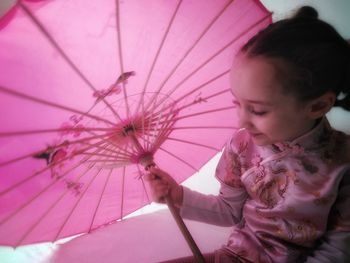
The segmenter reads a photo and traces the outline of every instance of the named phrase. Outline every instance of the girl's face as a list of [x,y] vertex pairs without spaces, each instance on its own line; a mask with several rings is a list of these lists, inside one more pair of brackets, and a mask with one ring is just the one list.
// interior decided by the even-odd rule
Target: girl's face
[[245,128],[250,134],[255,144],[260,145],[266,145],[278,142],[292,140],[308,131],[313,127],[315,120],[309,117],[307,107],[298,102],[292,94],[283,93],[280,70],[276,67],[282,63],[268,58],[260,57],[248,58],[241,54],[235,62],[232,68],[231,75],[231,82],[232,92],[234,96],[233,102],[237,107],[241,128]]

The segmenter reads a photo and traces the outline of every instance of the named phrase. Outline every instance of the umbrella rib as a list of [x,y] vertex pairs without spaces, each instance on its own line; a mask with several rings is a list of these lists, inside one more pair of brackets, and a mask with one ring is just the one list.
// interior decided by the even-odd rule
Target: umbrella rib
[[[104,163],[108,162],[115,163],[129,163],[130,161],[130,159],[128,158],[117,158],[119,159],[113,158],[103,158],[101,157],[97,159],[92,159],[86,162],[95,163]],[[99,157],[94,154],[90,154],[89,156],[90,156]],[[108,157],[107,155],[106,157]]]
[[0,132],[0,137],[20,136],[31,135],[35,134],[52,133],[61,132],[63,133],[68,132],[66,133],[73,132],[81,132],[102,131],[109,131],[112,129],[108,128],[82,128],[76,127],[78,128],[59,128],[35,130],[15,131]]
[[[93,139],[97,139],[108,135],[106,134],[102,135],[84,138],[74,141],[66,141],[62,143],[55,146],[50,146],[50,147],[52,150],[59,149],[59,148],[75,144],[79,144],[79,143],[83,144],[85,142],[83,141],[88,141]],[[4,161],[0,163],[0,167],[25,159],[44,152],[47,149],[42,149],[44,150],[37,151],[27,154],[14,158],[10,160]]]
[[[121,71],[121,77],[124,72],[124,65],[123,58],[122,45],[121,34],[120,19],[120,15],[119,0],[115,0],[116,6],[116,26],[117,34],[118,48],[119,60]],[[128,100],[127,91],[125,87],[125,81],[122,81],[123,91],[124,99],[126,106],[127,113],[127,117],[129,120],[130,112],[129,104]]]
[[[202,84],[196,88],[185,94],[181,97],[176,100],[175,100],[173,104],[177,104],[182,100],[186,98],[192,94],[203,88],[207,85],[222,77],[230,72],[230,70],[228,70],[220,74],[206,82]],[[154,105],[154,107],[151,112],[155,112],[157,108],[161,105],[164,105],[164,100],[162,100],[158,105]],[[162,110],[166,110],[174,106],[171,104],[166,107]],[[153,115],[157,115],[159,112],[155,113],[151,113],[151,117]],[[178,109],[179,111],[185,108],[185,106],[182,107]],[[225,90],[221,92],[223,93],[229,90],[229,89]],[[216,94],[219,95],[220,92]],[[193,101],[191,105],[194,104]],[[189,104],[188,106],[190,106]],[[187,105],[186,106],[187,108]]]
[[[228,107],[218,108],[216,109],[205,111],[195,113],[187,115],[184,115],[180,117],[174,118],[170,121],[172,123],[186,118],[195,117],[201,115],[203,115],[218,112],[222,111],[231,110],[237,108],[234,106],[230,106]],[[167,123],[168,121],[166,120],[161,123]]]
[[240,127],[228,126],[183,126],[181,127],[174,127],[173,130],[191,129],[223,129],[238,130],[239,128]]
[[149,205],[151,203],[151,199],[149,197],[145,184],[145,183],[142,175],[140,178],[140,179],[142,183],[143,189],[146,195],[147,201]]
[[[123,149],[127,147],[122,148],[116,148],[120,151],[116,152],[117,156],[111,159],[102,159],[102,158],[94,160],[90,160],[87,162],[99,163],[103,163],[110,162],[117,165],[125,165],[129,164],[131,159],[132,159],[133,154],[127,155],[128,151],[125,149]],[[108,151],[112,151],[111,150],[107,148],[111,146],[106,143],[105,142],[102,146],[106,147],[104,148],[100,147],[104,152]],[[93,156],[96,156],[96,154],[92,153]],[[124,158],[120,157],[118,156],[124,156]],[[109,156],[106,157],[114,157],[109,155]],[[105,167],[106,165],[102,166]],[[110,166],[109,163],[108,166]]]
[[[194,42],[192,46],[188,49],[184,55],[177,64],[174,68],[161,84],[158,89],[158,93],[162,90],[165,85],[170,78],[175,72],[185,59],[192,51],[197,45],[200,41],[206,34],[209,30],[222,15],[225,11],[231,4],[233,1],[234,0],[229,0],[219,12],[210,22],[205,28],[204,30]],[[155,94],[151,100],[149,101],[154,101],[157,99],[153,98],[158,95]],[[149,107],[149,105],[147,105],[147,110]]]
[[[28,177],[19,182],[18,182],[6,189],[1,192],[0,191],[0,196],[1,196],[9,192],[32,179],[46,171],[56,166],[73,157],[74,156],[68,156],[56,162],[51,163],[44,168],[34,173]],[[87,147],[87,148],[80,150],[74,155],[76,155],[80,154],[86,150],[89,150],[90,148],[91,147]]]
[[[160,123],[163,124],[163,126],[162,127],[153,129],[152,131],[155,133],[151,134],[148,134],[147,138],[143,138],[145,142],[146,144],[147,142],[150,147],[146,148],[148,149],[152,147],[153,149],[150,151],[152,152],[156,150],[167,138],[167,136],[171,133],[174,122],[168,121],[167,120]],[[151,136],[155,138],[153,141],[150,139]],[[169,117],[172,116],[170,115],[172,114],[165,115]],[[158,124],[157,122],[157,127],[159,126],[160,122]],[[154,132],[158,131],[159,133],[157,134]]]
[[193,166],[189,163],[187,162],[182,158],[181,158],[170,152],[161,147],[159,147],[159,149],[165,152],[176,159],[183,163],[194,170],[194,171],[198,171],[198,169]]
[[[168,122],[161,122],[160,120],[165,117],[167,121],[169,114],[163,114],[164,111],[160,111],[156,120],[155,119],[156,123],[154,126],[156,128],[149,131],[153,132],[153,136],[155,139],[152,144],[154,146],[158,144],[156,143],[163,134],[168,126],[172,123]],[[161,132],[156,135],[155,131],[159,131]],[[150,124],[154,122],[151,119]],[[159,128],[160,123],[162,126]],[[151,115],[153,117],[154,115],[155,114]],[[150,134],[152,134],[151,132]]]
[[[21,8],[28,16],[34,24],[45,37],[58,52],[61,56],[68,64],[77,74],[93,91],[98,91],[82,72],[74,63],[59,45],[56,40],[52,37],[48,31],[35,15],[20,1],[19,0],[17,4],[21,7]],[[113,108],[105,99],[106,98],[101,99],[116,117],[120,120],[122,119],[119,115]]]
[[[88,153],[82,153],[82,155],[89,155],[99,157],[109,157],[113,159],[106,159],[100,158],[95,160],[91,160],[88,162],[96,162],[94,163],[101,162],[106,162],[125,163],[129,163],[131,158],[132,158],[132,154],[128,155],[119,151],[120,152],[116,152],[117,154],[117,156],[102,154],[91,153],[87,152]],[[105,154],[107,151],[111,151],[111,150],[107,148],[111,146],[105,143],[101,146],[97,147],[94,148],[100,148]],[[125,157],[125,158],[118,157],[121,155]],[[120,147],[119,150],[122,150]],[[102,148],[103,147],[105,148]]]
[[[108,162],[118,164],[124,164],[129,162],[129,159],[122,159],[117,160],[113,159],[92,159],[88,161],[85,162],[90,163],[104,163]],[[122,161],[124,160],[124,162]]]
[[[176,122],[177,121],[187,118],[196,117],[196,116],[208,114],[222,111],[231,110],[235,108],[234,106],[230,106],[228,107],[220,108],[207,111],[199,112],[193,114],[181,116],[181,117],[174,118],[169,121],[167,119],[160,123],[163,124],[171,124]],[[162,130],[162,129],[163,128],[159,129]]]
[[[118,154],[121,154],[129,158],[131,158],[133,156],[133,152],[130,152],[123,148],[119,147],[118,143],[117,145],[113,140],[102,139],[102,142],[100,143],[104,143],[108,146],[114,146],[115,149],[118,149],[118,151],[113,151],[115,152]],[[108,149],[108,151],[112,151],[113,150]],[[96,145],[91,145],[94,146],[99,144],[94,144]],[[90,145],[89,143],[88,145]]]
[[104,154],[102,153],[98,154],[87,152],[83,153],[80,154],[82,155],[92,156],[101,157],[113,157],[113,155],[106,154],[105,152]]
[[88,232],[89,234],[92,230],[92,228],[98,211],[102,200],[102,198],[105,192],[106,188],[111,176],[113,169],[111,169],[110,172],[109,172],[107,177],[102,191],[100,196],[96,207],[94,213],[93,218],[92,218]]
[[170,140],[180,142],[187,144],[194,145],[202,147],[216,151],[220,151],[222,149],[218,149],[218,148],[203,144],[193,142],[181,139],[171,137],[167,137],[167,140]]
[[102,168],[100,168],[93,177],[90,181],[87,186],[84,190],[80,195],[78,199],[68,215],[59,229],[59,230],[54,239],[55,240],[57,240],[62,231],[64,227],[67,223],[69,219],[79,204],[81,200],[96,178],[99,173],[101,172]]
[[[157,148],[156,149],[166,140],[167,136],[171,133],[174,122],[170,121],[166,121],[173,115],[172,111],[168,111],[170,112],[166,115],[165,114],[166,119],[164,123],[161,123],[162,125],[160,129],[159,128],[160,132],[157,137],[156,135],[155,138],[155,139],[153,143],[153,147]],[[159,125],[158,123],[157,126]]]
[[123,219],[124,207],[124,202],[125,186],[125,178],[126,172],[126,168],[124,165],[123,170],[122,179],[121,192],[122,190],[121,198],[120,215],[120,219]]
[[[96,164],[96,167],[106,169],[110,169],[119,168],[129,165],[130,163],[129,161],[125,162],[120,162],[122,161],[118,162],[112,161],[109,163],[108,163],[105,160],[100,162],[103,162],[103,165],[99,165],[98,162],[98,161],[93,163]],[[90,163],[88,160],[87,163]]]
[[228,106],[230,107],[225,107],[211,110],[199,112],[187,115],[186,115],[179,117],[173,119],[172,121],[176,121],[181,120],[186,118],[195,117],[201,115],[203,115],[217,112],[231,110],[237,108],[233,106]]
[[143,174],[138,164],[137,167],[139,175],[139,179],[141,180],[144,193],[146,194],[147,202],[149,204],[151,203],[151,199],[150,199],[148,194],[147,189],[145,186],[145,183],[143,179]]
[[[174,86],[174,88],[167,93],[167,97],[169,97],[185,82],[199,71],[206,65],[224,51],[239,39],[248,32],[252,29],[257,26],[271,16],[271,14],[269,14],[260,19],[242,32],[232,40],[216,52],[200,65],[194,70],[185,77],[184,79]],[[151,103],[152,105],[152,99],[150,104],[146,106],[146,111],[149,107]]]
[[6,93],[13,96],[23,99],[24,99],[41,104],[52,107],[56,108],[70,112],[80,114],[87,117],[94,119],[98,121],[101,121],[111,125],[114,125],[114,123],[108,120],[86,113],[83,112],[79,110],[69,107],[56,103],[45,100],[28,95],[24,93],[20,93],[20,92],[9,89],[2,86],[0,86],[0,92]]
[[[196,92],[207,86],[209,84],[224,76],[230,72],[230,70],[227,70],[222,73],[218,75],[194,89],[191,89],[191,91],[185,94],[181,97],[175,100],[176,105],[177,104],[182,100],[186,98]],[[224,93],[230,90],[231,89],[226,89],[222,91],[215,94],[221,95],[219,94]],[[180,110],[183,108],[179,108]]]
[[231,91],[230,89],[227,89],[223,90],[213,94],[206,97],[200,97],[192,102],[186,105],[184,105],[178,108],[178,111],[182,111],[184,109],[199,103],[206,102],[210,99],[221,95]]
[[[0,221],[0,225],[4,224],[7,221],[14,216],[19,212],[26,207],[41,195],[46,192],[49,188],[56,184],[60,180],[55,180],[50,184],[48,185],[38,193],[32,197],[25,203],[23,204],[14,211],[9,215]],[[69,169],[65,171],[61,177],[62,178],[64,178],[67,174],[75,169],[89,159],[87,158],[84,160],[79,162],[73,166]]]
[[[17,243],[16,246],[16,247],[20,245],[25,238],[38,226],[41,222],[50,212],[63,198],[70,190],[68,187],[66,189],[46,211],[41,216],[28,230],[20,239]],[[93,166],[89,167],[88,168],[88,169],[75,179],[74,182],[78,183],[82,176],[86,175],[87,172],[93,168]]]
[[[110,157],[114,157],[113,161],[114,160],[129,160],[131,157],[131,155],[128,155],[119,151],[115,151],[114,149],[110,149],[106,147],[110,147],[110,145],[103,145],[101,146],[91,145],[92,146],[95,148],[101,149],[105,151],[106,152],[110,152],[114,154],[115,154],[115,156],[113,155],[105,155],[103,156]],[[116,157],[118,157],[121,156],[125,157],[125,159],[119,159],[121,158],[117,159]],[[102,146],[106,146],[105,147],[105,148],[102,148]],[[94,154],[92,153],[85,153],[88,154]],[[91,144],[86,144],[89,145]]]
[[150,78],[153,72],[155,66],[165,42],[169,34],[171,28],[174,22],[179,9],[181,4],[182,4],[182,0],[179,0],[175,9],[169,22],[166,30],[161,41],[160,46],[159,46],[152,64],[149,72],[147,76],[146,81],[144,85],[143,90],[141,94],[141,98],[136,109],[135,113],[137,113],[141,105],[144,106],[144,97]]

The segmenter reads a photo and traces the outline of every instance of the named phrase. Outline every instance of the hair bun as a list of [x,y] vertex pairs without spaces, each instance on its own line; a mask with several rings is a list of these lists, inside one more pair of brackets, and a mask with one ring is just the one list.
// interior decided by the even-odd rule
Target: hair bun
[[309,6],[304,6],[300,8],[299,8],[293,17],[293,18],[297,19],[300,18],[304,18],[317,19],[318,17],[318,13],[313,7]]

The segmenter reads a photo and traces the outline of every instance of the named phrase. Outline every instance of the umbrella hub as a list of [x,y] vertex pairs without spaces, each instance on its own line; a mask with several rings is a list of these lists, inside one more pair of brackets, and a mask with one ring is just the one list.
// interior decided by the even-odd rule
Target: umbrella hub
[[123,128],[122,132],[124,136],[128,136],[129,134],[133,134],[136,130],[135,126],[131,123],[127,124],[123,127]]

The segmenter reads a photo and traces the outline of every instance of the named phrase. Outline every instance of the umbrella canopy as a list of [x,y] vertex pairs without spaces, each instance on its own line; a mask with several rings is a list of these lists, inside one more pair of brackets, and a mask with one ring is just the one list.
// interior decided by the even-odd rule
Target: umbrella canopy
[[0,244],[12,246],[55,240],[80,233],[84,233],[117,220],[150,202],[147,188],[143,180],[143,166],[155,162],[181,182],[195,172],[220,150],[237,125],[229,85],[228,74],[235,53],[246,40],[271,22],[271,15],[257,0],[215,1],[137,1],[31,0],[18,2],[0,19],[0,178]]

